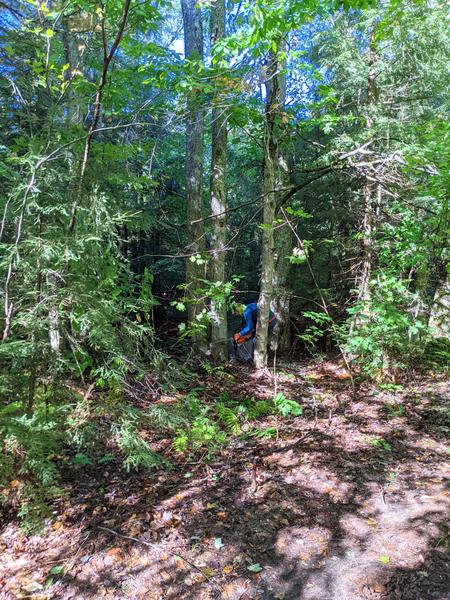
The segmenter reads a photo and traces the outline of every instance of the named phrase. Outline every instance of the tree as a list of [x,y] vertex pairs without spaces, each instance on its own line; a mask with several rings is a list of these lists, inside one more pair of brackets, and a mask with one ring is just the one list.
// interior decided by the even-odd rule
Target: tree
[[[196,318],[204,308],[204,301],[195,297],[195,290],[201,279],[205,279],[205,262],[203,256],[205,249],[205,231],[203,217],[203,144],[204,122],[204,109],[196,95],[200,95],[199,90],[193,88],[187,102],[186,134],[185,177],[185,199],[188,228],[188,242],[187,246],[189,257],[186,263],[186,283],[188,296],[190,300],[188,307],[188,319],[191,328],[196,329]],[[201,12],[196,0],[181,0],[184,29],[184,42],[186,59],[192,67],[203,64],[203,33]],[[193,337],[194,347],[203,352],[207,350],[206,335],[206,330],[197,330]]]
[[[291,185],[289,170],[286,140],[280,139],[276,164],[277,188],[277,225],[274,231],[275,259],[273,289],[273,309],[277,317],[277,321],[274,332],[274,346],[281,351],[287,351],[291,345],[290,316],[290,300],[291,292],[289,288],[289,276],[291,269],[291,263],[288,258],[292,254],[293,244],[293,234],[290,223],[284,217],[280,204],[283,192],[287,191]],[[285,73],[286,61],[281,61],[278,74],[279,98],[277,106],[277,119],[280,129],[286,131],[287,118],[285,113],[286,93],[286,77]],[[283,41],[280,45],[280,53],[285,54],[287,45]]]
[[[212,222],[210,276],[213,283],[220,284],[225,283],[226,244],[227,240],[227,204],[225,175],[227,159],[227,109],[225,103],[221,103],[220,84],[220,78],[216,77],[216,92],[213,102],[211,134],[212,138],[211,149],[211,172],[210,189]],[[212,298],[210,310],[211,314],[211,355],[218,360],[226,360],[228,356],[227,339],[227,308],[225,302]],[[212,51],[214,51],[214,45],[225,37],[225,0],[216,0],[211,6],[211,30],[210,34]]]
[[279,74],[280,64],[277,51],[270,50],[265,71],[265,82],[266,96],[264,130],[264,167],[262,193],[263,197],[262,242],[260,291],[258,305],[258,319],[256,333],[255,358],[255,365],[257,369],[264,369],[267,365],[268,328],[270,307],[273,295],[273,286],[275,262],[274,251],[274,225],[276,212],[277,188],[279,181],[277,170],[279,154],[279,133],[280,129],[279,118],[280,96],[281,92]]

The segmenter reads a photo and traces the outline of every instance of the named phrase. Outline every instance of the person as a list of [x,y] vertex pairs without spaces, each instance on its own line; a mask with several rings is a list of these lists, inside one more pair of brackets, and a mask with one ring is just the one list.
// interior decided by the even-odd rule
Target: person
[[[245,359],[240,362],[250,362],[253,357],[253,348],[255,341],[257,321],[258,319],[258,304],[254,302],[247,305],[238,304],[235,309],[235,313],[242,316],[245,322],[244,326],[240,331],[235,333],[233,337],[235,348],[235,356],[239,359],[239,355],[242,354]],[[269,335],[272,331],[276,322],[276,316],[270,309],[269,316]]]

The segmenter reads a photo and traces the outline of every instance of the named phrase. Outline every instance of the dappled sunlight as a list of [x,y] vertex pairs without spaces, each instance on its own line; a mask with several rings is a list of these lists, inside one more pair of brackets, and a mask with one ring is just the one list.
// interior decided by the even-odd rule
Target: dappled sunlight
[[[200,599],[281,598],[295,600],[373,600],[395,600],[389,594],[396,589],[398,576],[413,590],[426,588],[428,570],[436,574],[442,567],[444,543],[443,530],[449,506],[444,440],[431,428],[427,437],[420,436],[418,413],[408,408],[402,415],[389,417],[384,406],[391,398],[376,399],[367,392],[354,404],[348,389],[337,404],[332,385],[314,383],[314,397],[309,396],[304,384],[288,378],[281,389],[306,398],[304,415],[279,423],[279,439],[245,441],[237,437],[206,462],[201,451],[189,460],[176,463],[174,470],[128,475],[109,466],[102,471],[85,467],[92,480],[77,488],[68,472],[67,498],[62,500],[42,539],[38,535],[27,542],[27,563],[23,562],[24,542],[12,525],[2,531],[3,558],[7,566],[4,577],[10,591],[50,577],[52,565],[65,565],[65,577],[53,576],[52,590],[63,600],[105,597]],[[220,387],[244,393],[245,383],[222,382]],[[260,428],[271,425],[273,416],[261,418]],[[161,438],[161,448],[169,448],[168,441]],[[447,393],[441,384],[438,393]]]

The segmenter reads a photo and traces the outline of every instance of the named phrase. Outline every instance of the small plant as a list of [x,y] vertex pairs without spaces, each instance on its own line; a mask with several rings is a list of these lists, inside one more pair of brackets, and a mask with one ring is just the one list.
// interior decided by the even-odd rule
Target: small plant
[[201,363],[201,366],[208,375],[213,375],[219,379],[223,379],[234,380],[234,376],[224,370],[223,366],[215,366],[205,361]]
[[399,384],[389,383],[379,383],[379,388],[386,391],[390,391],[395,393],[401,391],[403,388],[403,386]]
[[282,393],[277,393],[273,398],[273,402],[275,406],[277,411],[281,416],[286,417],[291,417],[300,416],[303,412],[303,406],[297,402],[293,400],[289,399]]
[[83,453],[79,452],[81,453],[74,454],[76,455],[72,458],[72,462],[76,465],[81,466],[88,466],[93,464],[93,461]]
[[386,403],[385,405],[388,415],[389,418],[393,418],[404,415],[406,411],[405,406],[401,404],[396,404]]
[[154,468],[161,467],[165,462],[163,458],[151,450],[146,442],[137,431],[136,424],[130,414],[131,419],[124,417],[118,424],[113,425],[112,431],[115,435],[117,443],[124,455],[123,466],[127,471],[136,470],[140,468]]
[[311,351],[315,348],[318,342],[322,339],[324,335],[332,329],[333,321],[329,314],[312,311],[304,311],[303,316],[311,322],[313,323],[307,327],[304,332],[298,335],[298,338],[303,341],[307,348]]
[[218,403],[216,406],[216,413],[219,420],[224,425],[227,432],[231,434],[238,434],[241,432],[241,428],[238,416],[235,413],[232,409],[226,406],[222,403]]
[[247,432],[246,436],[264,440],[265,439],[272,439],[277,437],[277,428],[273,427],[260,428],[262,429],[255,428]]
[[202,447],[207,447],[210,449],[222,444],[226,441],[227,436],[226,432],[220,430],[216,423],[205,416],[198,416],[191,424],[188,428],[177,430],[176,436],[172,443],[175,450],[180,453],[189,449],[196,450]]
[[368,440],[369,444],[376,448],[381,449],[387,452],[391,452],[392,448],[390,444],[382,438],[378,437],[373,437]]

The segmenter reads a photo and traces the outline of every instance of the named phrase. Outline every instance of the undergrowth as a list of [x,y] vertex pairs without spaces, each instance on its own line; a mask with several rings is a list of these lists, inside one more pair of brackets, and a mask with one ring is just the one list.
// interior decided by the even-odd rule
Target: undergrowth
[[211,457],[234,437],[267,439],[275,436],[277,428],[267,424],[267,418],[292,417],[301,415],[302,406],[279,393],[271,400],[257,400],[252,397],[232,397],[227,391],[212,399],[205,388],[194,388],[175,402],[167,405],[151,403],[145,408],[133,407],[125,400],[120,386],[117,384],[108,391],[97,392],[89,400],[70,390],[53,392],[42,386],[37,388],[33,415],[28,417],[21,402],[12,403],[0,410],[0,481],[3,509],[18,516],[25,531],[30,532],[39,530],[51,514],[52,501],[64,495],[63,473],[68,470],[79,471],[79,476],[86,470],[112,464],[127,471],[153,469],[171,469],[170,456],[164,456],[152,450],[151,440],[160,434],[172,439],[172,451],[186,458],[200,451]]

